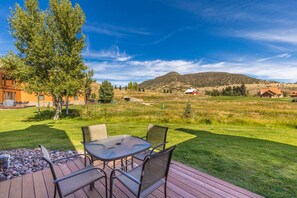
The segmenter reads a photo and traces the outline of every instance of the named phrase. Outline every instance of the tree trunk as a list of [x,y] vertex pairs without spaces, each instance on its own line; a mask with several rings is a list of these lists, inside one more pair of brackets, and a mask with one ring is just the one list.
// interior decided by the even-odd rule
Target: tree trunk
[[37,95],[38,105],[37,109],[38,107],[38,114],[40,114],[40,97],[39,99],[40,94],[38,93]]
[[69,96],[67,93],[66,98],[66,115],[69,115]]
[[55,109],[55,111],[54,120],[58,120],[60,116],[60,115],[62,112],[62,103],[63,101],[61,96],[57,97],[54,97]]

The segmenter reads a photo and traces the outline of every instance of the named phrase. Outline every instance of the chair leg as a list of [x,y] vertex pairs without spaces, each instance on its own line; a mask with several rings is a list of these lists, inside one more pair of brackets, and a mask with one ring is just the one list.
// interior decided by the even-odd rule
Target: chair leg
[[54,198],[56,198],[57,190],[57,188],[55,184],[54,194]]
[[133,169],[134,162],[133,159],[134,159],[132,155],[131,158],[131,168]]
[[90,190],[92,191],[94,187],[94,182],[90,183]]
[[[106,198],[108,198],[108,191],[107,184],[108,186],[107,181],[107,177],[105,177],[105,188]],[[111,192],[112,194],[112,191]]]
[[121,169],[123,170],[122,166],[123,167],[124,166],[123,159],[121,159]]
[[84,151],[84,156],[85,154],[84,159],[84,164],[86,168],[87,165],[86,164],[87,162],[86,151]]
[[110,194],[109,192],[110,198],[112,198],[113,193],[112,189],[113,191],[112,187],[113,189],[113,177],[112,179],[113,175],[111,175],[110,178]]
[[103,163],[103,169],[105,169],[106,162],[104,160]]
[[164,185],[164,192],[165,198],[167,197],[167,180]]

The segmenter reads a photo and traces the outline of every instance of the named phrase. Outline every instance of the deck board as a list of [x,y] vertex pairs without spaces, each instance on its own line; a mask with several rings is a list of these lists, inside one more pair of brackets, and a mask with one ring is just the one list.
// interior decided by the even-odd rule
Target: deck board
[[18,177],[11,180],[11,185],[9,195],[9,197],[13,198],[17,198],[22,197],[22,177]]
[[[175,161],[173,161],[170,168],[167,186],[167,196],[171,198],[181,197],[188,198],[200,197],[201,198],[260,198],[261,196],[249,191],[212,176]],[[26,198],[53,197],[54,193],[54,186],[52,182],[53,178],[49,169],[43,170],[7,181],[0,182],[0,198],[11,198],[15,197]],[[105,197],[105,192],[104,179],[95,182],[95,189],[90,190],[89,185],[68,196],[68,198],[86,198]],[[84,167],[84,162],[81,160],[75,160],[55,167],[57,173],[57,177],[61,177]],[[116,180],[113,189],[113,197],[133,197],[133,194],[127,189],[120,182]],[[148,198],[156,198],[164,196],[164,187],[162,186],[148,196]],[[102,162],[95,162],[96,166],[102,168]],[[111,171],[111,170],[106,168],[106,173],[109,178]],[[116,161],[116,165],[119,165],[120,161]],[[108,191],[109,189],[109,179],[108,180]]]
[[0,197],[2,198],[9,197],[9,192],[10,188],[11,180],[7,180],[9,181],[4,181],[0,182]]
[[33,176],[32,174],[28,174],[23,176],[22,187],[22,197],[25,198],[31,198],[33,194],[34,197],[35,196],[34,187],[32,184],[33,184]]

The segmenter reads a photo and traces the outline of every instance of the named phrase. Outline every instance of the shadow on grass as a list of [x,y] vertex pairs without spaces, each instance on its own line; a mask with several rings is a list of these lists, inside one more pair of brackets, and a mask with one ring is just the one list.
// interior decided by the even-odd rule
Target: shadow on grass
[[297,197],[297,179],[296,175],[297,169],[297,147],[285,144],[264,140],[252,138],[236,136],[217,134],[207,131],[187,129],[185,128],[177,128],[176,130],[197,136],[180,144],[174,154],[174,159],[215,176],[224,180],[252,191],[267,197]]
[[40,125],[33,125],[27,128],[22,130],[18,130],[3,132],[0,133],[0,150],[5,150],[19,148],[37,148],[39,144],[41,144],[50,149],[61,150],[66,150],[70,149],[73,150],[75,149],[64,130],[60,130],[53,128],[46,124]]
[[[34,112],[36,113],[32,116],[27,118],[24,122],[31,122],[47,120],[52,120],[54,116],[54,110],[49,109],[47,110],[42,110],[39,115],[38,112]],[[69,109],[69,113],[70,114],[66,115],[66,110],[63,109],[62,112],[61,116],[60,114],[60,119],[67,118],[72,118],[79,117],[79,110],[77,109]]]

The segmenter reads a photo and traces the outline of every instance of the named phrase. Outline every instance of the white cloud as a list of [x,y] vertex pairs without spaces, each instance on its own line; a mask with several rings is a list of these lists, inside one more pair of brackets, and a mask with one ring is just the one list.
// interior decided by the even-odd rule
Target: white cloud
[[234,73],[247,75],[262,79],[273,80],[278,79],[287,82],[296,82],[297,70],[297,61],[277,62],[273,62],[268,59],[266,61],[248,60],[244,63],[232,62],[222,62],[206,63],[200,60],[186,61],[188,60],[158,60],[136,61],[114,62],[88,62],[88,65],[95,69],[95,78],[99,81],[108,80],[118,85],[126,86],[128,82],[133,81],[140,82],[160,76],[173,71],[183,74],[213,71]]
[[247,31],[239,31],[234,33],[234,32],[229,35],[233,36],[247,39],[259,41],[263,41],[277,43],[284,43],[288,44],[297,45],[297,29],[293,28],[294,29],[290,29],[282,27],[283,28],[277,29],[267,30]]
[[117,45],[113,46],[108,49],[106,49],[98,51],[90,51],[90,50],[88,47],[84,53],[83,51],[83,56],[84,58],[104,60],[124,61],[126,61],[131,60],[132,56],[127,55],[125,51],[121,51]]

